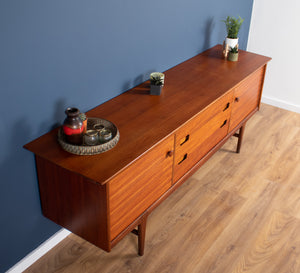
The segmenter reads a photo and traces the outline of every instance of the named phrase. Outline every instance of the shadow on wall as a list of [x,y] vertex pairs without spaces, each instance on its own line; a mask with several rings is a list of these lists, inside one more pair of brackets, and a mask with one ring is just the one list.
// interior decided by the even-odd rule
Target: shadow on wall
[[[56,232],[59,228],[54,224],[48,223],[47,229],[44,229],[46,222],[51,222],[41,215],[37,181],[36,183],[36,178],[33,156],[22,147],[24,143],[24,139],[28,139],[31,128],[29,122],[24,119],[19,119],[12,127],[11,133],[8,137],[9,141],[6,147],[9,152],[9,156],[5,158],[0,166],[1,180],[1,196],[0,200],[1,214],[1,242],[0,253],[1,257],[6,257],[4,262],[0,264],[0,272],[9,268],[6,267],[15,263],[19,260],[23,258],[26,254],[34,249],[49,236],[49,232]],[[20,228],[28,235],[25,237],[19,232]]]
[[[202,47],[202,52],[206,50],[212,46],[211,43],[211,35],[213,32],[214,26],[215,28],[215,23],[213,17],[212,17],[208,19],[207,18],[205,25],[205,26],[201,34],[203,34],[204,36],[204,41]],[[200,35],[200,36],[201,37],[203,35]]]
[[122,89],[124,92],[127,91],[132,88],[138,85],[139,85],[144,82],[149,80],[150,78],[150,74],[153,72],[162,72],[160,71],[156,71],[158,70],[154,68],[138,76],[132,81],[128,81],[123,84]]
[[63,124],[65,117],[66,119],[65,111],[67,107],[78,107],[75,105],[67,105],[66,100],[67,99],[58,99],[55,104],[54,106],[54,110],[53,114],[52,119],[42,122],[39,128],[39,135],[46,133],[51,130],[56,128]]
[[[22,147],[31,139],[35,138],[32,133],[33,131],[32,123],[23,117],[14,122],[11,127],[7,129],[4,141],[6,143],[5,148],[5,154],[9,156],[2,158],[0,167],[1,179],[0,183],[1,187],[0,196],[1,237],[0,256],[5,257],[5,263],[0,262],[0,272],[7,270],[9,266],[17,262],[38,246],[52,234],[61,228],[53,223],[42,215],[39,196],[39,192],[36,172],[34,158],[33,154]],[[64,120],[65,100],[61,99],[55,102],[53,118],[47,122],[43,122],[38,129],[38,136],[61,124]],[[26,238],[23,234],[27,234]],[[22,228],[22,233],[19,232]]]

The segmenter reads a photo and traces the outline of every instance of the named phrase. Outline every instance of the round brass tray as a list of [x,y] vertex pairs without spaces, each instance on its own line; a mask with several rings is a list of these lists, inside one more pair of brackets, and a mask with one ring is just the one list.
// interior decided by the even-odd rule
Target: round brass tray
[[75,145],[67,143],[65,137],[62,127],[58,132],[58,141],[62,148],[68,152],[78,155],[90,155],[99,154],[107,151],[111,149],[118,143],[120,136],[119,132],[116,126],[108,120],[96,118],[88,118],[87,121],[87,129],[93,129],[94,124],[99,124],[103,125],[107,129],[111,130],[112,134],[112,139],[105,143],[97,145],[92,146],[82,145]]

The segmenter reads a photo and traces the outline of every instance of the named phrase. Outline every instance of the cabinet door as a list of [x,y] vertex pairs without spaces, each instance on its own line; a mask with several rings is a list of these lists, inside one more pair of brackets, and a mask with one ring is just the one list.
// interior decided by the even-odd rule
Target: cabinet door
[[232,98],[233,94],[230,92],[220,98],[212,104],[206,109],[190,121],[184,126],[178,130],[176,134],[174,168],[174,183],[189,170],[209,151],[223,138],[227,135],[230,115]]
[[172,135],[149,151],[124,171],[118,175],[109,182],[110,215],[111,241],[122,231],[128,226],[152,204],[170,188],[172,184],[172,175],[173,157],[172,152],[174,148],[174,136]]
[[234,89],[234,99],[232,107],[232,111],[229,132],[236,128],[243,120],[246,116],[259,107],[260,100],[263,82],[264,74],[264,67],[263,67],[252,74],[243,81],[236,87]]

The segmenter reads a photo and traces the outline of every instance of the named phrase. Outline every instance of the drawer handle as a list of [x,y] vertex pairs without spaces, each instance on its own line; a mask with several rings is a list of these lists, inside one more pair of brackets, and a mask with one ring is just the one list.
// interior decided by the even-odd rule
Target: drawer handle
[[188,136],[187,134],[183,142],[180,143],[180,147],[181,146],[189,140],[189,135],[190,137],[189,133]]
[[230,103],[228,102],[223,110],[224,111],[228,109],[230,105]]
[[173,155],[173,151],[171,150],[167,152],[166,157],[172,157]]
[[187,159],[187,152],[183,157],[183,158],[179,163],[178,161],[178,165],[179,165],[184,161]]
[[220,128],[224,127],[227,123],[227,118],[220,127]]
[[239,102],[240,98],[239,97],[235,97],[235,101],[238,102]]

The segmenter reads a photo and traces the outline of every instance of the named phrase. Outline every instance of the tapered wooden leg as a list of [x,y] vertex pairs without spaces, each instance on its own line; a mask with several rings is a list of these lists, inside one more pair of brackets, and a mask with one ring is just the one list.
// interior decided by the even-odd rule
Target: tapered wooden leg
[[146,231],[146,227],[147,217],[144,217],[141,222],[138,226],[138,229],[136,229],[131,232],[138,236],[138,254],[141,256],[145,255],[144,254],[145,239]]
[[145,218],[139,226],[138,224],[138,254],[141,256],[145,255],[144,254],[145,239],[146,231],[146,222],[147,222]]
[[236,152],[239,153],[240,153],[240,151],[242,143],[244,133],[245,129],[245,125],[247,124],[245,124],[239,129],[239,133],[237,137],[238,137],[237,149]]

